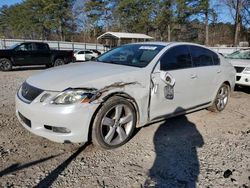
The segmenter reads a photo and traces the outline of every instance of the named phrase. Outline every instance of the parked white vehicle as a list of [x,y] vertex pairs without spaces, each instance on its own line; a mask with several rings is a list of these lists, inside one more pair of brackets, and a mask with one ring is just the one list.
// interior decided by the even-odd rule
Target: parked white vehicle
[[118,147],[127,142],[131,137],[135,128],[170,117],[201,109],[208,108],[213,111],[222,111],[228,102],[229,94],[235,83],[235,70],[231,64],[220,55],[204,47],[189,43],[170,43],[154,42],[152,43],[142,43],[128,44],[114,49],[98,57],[95,62],[87,62],[83,64],[70,64],[44,71],[27,79],[22,85],[17,93],[16,100],[16,113],[19,120],[24,127],[33,133],[56,142],[85,142],[91,139],[95,145],[108,149]]
[[246,50],[240,50],[233,53],[225,57],[228,58],[230,60],[231,64],[235,67],[236,71],[236,84],[239,85],[246,86],[250,86],[250,49]]
[[86,61],[91,60],[97,57],[98,57],[98,53],[93,52],[95,51],[87,50],[79,50],[74,53],[74,58],[75,56],[76,61]]

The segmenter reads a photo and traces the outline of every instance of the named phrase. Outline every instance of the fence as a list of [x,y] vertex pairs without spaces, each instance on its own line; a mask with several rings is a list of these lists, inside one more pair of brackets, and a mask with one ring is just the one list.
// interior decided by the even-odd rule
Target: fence
[[211,49],[219,53],[225,54],[229,54],[241,49],[249,49],[249,47],[208,47]]
[[50,48],[55,49],[62,50],[66,50],[91,49],[95,49],[101,52],[102,53],[107,51],[108,49],[101,44],[87,43],[72,42],[56,41],[38,40],[34,40],[16,39],[0,39],[0,49],[4,49],[8,48],[13,45],[17,43],[28,42],[45,42],[49,44]]
[[[69,50],[88,49],[95,49],[101,52],[102,53],[108,51],[109,49],[101,44],[87,43],[72,42],[56,41],[31,40],[19,39],[0,39],[0,49],[5,49],[17,43],[28,42],[28,41],[35,42],[45,42],[49,44],[50,48],[54,49],[65,50]],[[247,47],[208,47],[211,49],[220,53],[224,54],[228,54],[232,53],[237,50],[243,49],[247,49]]]

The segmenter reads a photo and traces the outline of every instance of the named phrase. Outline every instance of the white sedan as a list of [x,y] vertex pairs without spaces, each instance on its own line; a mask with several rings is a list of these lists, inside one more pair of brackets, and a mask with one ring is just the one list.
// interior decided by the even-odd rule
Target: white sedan
[[229,94],[235,83],[235,69],[224,57],[202,46],[190,43],[171,43],[155,42],[153,43],[142,43],[128,44],[114,49],[98,57],[95,61],[82,64],[70,64],[44,71],[27,79],[22,85],[16,95],[16,113],[19,120],[26,129],[35,134],[57,142],[85,142],[90,140],[96,145],[108,149],[116,148],[126,143],[132,136],[135,128],[157,121],[206,108],[212,111],[223,111],[228,102]]
[[236,71],[236,84],[239,85],[246,86],[250,86],[250,50],[240,50],[226,56],[226,58],[228,58],[233,66],[235,67]]
[[74,53],[74,58],[75,56],[76,61],[88,61],[93,59],[99,56],[98,55],[98,54],[91,50],[79,50]]

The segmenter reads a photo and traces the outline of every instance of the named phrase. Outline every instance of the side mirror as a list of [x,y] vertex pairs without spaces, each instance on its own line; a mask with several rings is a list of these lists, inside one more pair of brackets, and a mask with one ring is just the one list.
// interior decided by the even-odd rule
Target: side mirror
[[160,71],[160,77],[163,81],[165,83],[168,85],[173,86],[175,85],[175,80],[172,75],[167,72],[163,71]]

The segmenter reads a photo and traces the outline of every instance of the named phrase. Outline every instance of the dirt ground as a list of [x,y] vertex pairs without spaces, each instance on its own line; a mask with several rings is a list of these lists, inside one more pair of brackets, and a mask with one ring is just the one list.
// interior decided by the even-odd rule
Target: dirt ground
[[250,187],[250,89],[242,88],[232,93],[228,106],[222,113],[213,113],[206,110],[202,110],[191,114],[170,119],[165,122],[161,122],[144,127],[138,130],[133,138],[125,145],[117,149],[108,151],[98,149],[91,144],[80,145],[76,144],[59,144],[31,134],[20,125],[15,116],[15,105],[14,100],[15,94],[20,85],[27,77],[40,71],[42,68],[34,68],[30,69],[20,68],[10,72],[0,72],[0,187],[54,187],[58,188],[67,187],[120,187],[124,188],[133,187],[163,187],[169,188],[173,187],[188,188],[200,187],[205,188],[212,187],[221,188],[238,187],[245,188]]

